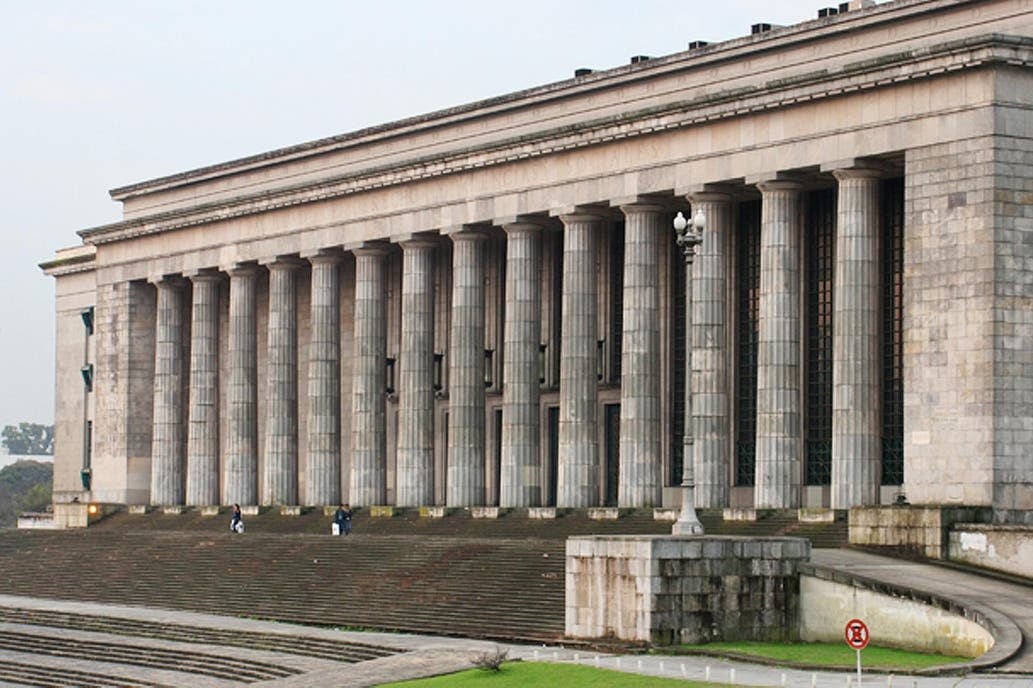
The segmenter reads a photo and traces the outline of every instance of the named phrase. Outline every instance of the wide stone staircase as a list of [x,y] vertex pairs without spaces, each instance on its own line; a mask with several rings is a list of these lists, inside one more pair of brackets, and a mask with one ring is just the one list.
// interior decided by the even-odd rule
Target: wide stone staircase
[[[0,531],[0,593],[187,610],[333,627],[390,630],[529,641],[554,641],[562,636],[564,623],[564,539],[575,534],[669,534],[671,522],[654,520],[650,510],[621,511],[618,520],[594,520],[584,511],[560,511],[555,519],[533,519],[523,510],[503,511],[498,518],[473,518],[467,510],[452,511],[443,518],[421,517],[417,510],[404,510],[389,518],[371,518],[366,510],[357,510],[352,536],[331,537],[329,517],[320,508],[289,517],[272,508],[245,518],[246,534],[230,534],[228,512],[209,517],[194,510],[179,514],[118,512],[81,531]],[[846,520],[817,524],[798,522],[795,512],[772,512],[755,521],[723,521],[720,512],[701,512],[701,519],[709,533],[803,536],[819,547],[837,547],[846,544]]]

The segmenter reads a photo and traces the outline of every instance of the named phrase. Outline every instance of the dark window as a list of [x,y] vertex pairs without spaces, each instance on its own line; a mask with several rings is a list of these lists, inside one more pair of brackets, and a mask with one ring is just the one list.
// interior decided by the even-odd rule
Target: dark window
[[619,383],[621,375],[622,339],[623,315],[623,292],[625,245],[625,226],[623,222],[614,223],[613,240],[611,254],[611,297],[610,301],[611,309],[611,323],[610,334],[613,344],[610,350],[611,356],[611,364],[610,368],[613,372],[612,378],[608,382]]
[[499,505],[501,494],[501,471],[503,410],[499,408],[494,411],[494,492],[495,496],[494,505]]
[[903,433],[903,266],[904,254],[903,229],[904,183],[902,178],[885,180],[883,188],[882,288],[883,292],[882,305],[883,331],[882,355],[882,485],[902,485],[904,480]]
[[606,489],[604,506],[611,507],[618,507],[619,488],[620,436],[620,404],[609,404],[604,407],[605,412],[606,468]]
[[671,306],[672,310],[672,398],[671,413],[672,437],[669,485],[681,485],[682,479],[684,446],[683,440],[685,404],[686,331],[685,292],[685,262],[681,249],[676,245],[674,232],[669,232],[670,262],[670,282],[672,290]]
[[544,506],[556,506],[557,500],[558,472],[559,406],[550,406],[547,411],[548,435],[548,482],[546,486],[546,498],[544,502]]
[[87,420],[85,423],[83,440],[84,444],[83,449],[83,468],[87,469],[91,467],[92,459],[92,440],[93,424],[92,420]]
[[94,316],[95,310],[92,306],[81,311],[80,314],[87,336],[91,336],[94,332]]
[[808,205],[805,249],[806,273],[806,391],[807,409],[805,479],[807,485],[829,485],[831,481],[833,336],[833,278],[835,255],[836,189],[813,191],[808,196]]
[[761,204],[759,200],[739,204],[739,215],[736,264],[737,268],[736,311],[737,332],[736,359],[735,484],[741,486],[752,486],[755,482],[756,443],[757,369],[759,333],[760,239]]
[[80,371],[84,384],[86,392],[93,392],[93,387],[94,371],[93,364],[88,364],[83,366],[82,366]]

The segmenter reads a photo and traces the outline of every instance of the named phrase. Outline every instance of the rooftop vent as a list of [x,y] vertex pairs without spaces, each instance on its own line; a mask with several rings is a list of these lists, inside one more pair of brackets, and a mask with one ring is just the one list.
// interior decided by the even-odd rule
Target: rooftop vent
[[842,10],[836,7],[826,7],[818,9],[818,18],[823,18],[836,15]]
[[695,40],[697,41],[691,41],[688,45],[688,50],[693,50],[707,46],[710,43],[707,41]]
[[574,72],[574,78],[583,77],[592,74],[594,70],[590,68],[577,68]]
[[780,25],[775,25],[768,23],[758,23],[751,26],[751,34],[754,35],[770,31],[775,28],[780,28]]
[[650,56],[642,55],[638,55],[630,57],[630,64],[635,65],[652,59]]

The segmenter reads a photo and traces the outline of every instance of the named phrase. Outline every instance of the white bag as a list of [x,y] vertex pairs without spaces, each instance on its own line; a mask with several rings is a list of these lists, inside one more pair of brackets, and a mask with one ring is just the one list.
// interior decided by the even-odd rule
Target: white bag
[[236,523],[235,529],[238,534],[243,534],[245,531],[244,525],[242,521],[240,521]]
[[331,527],[332,535],[337,536],[341,535],[341,528],[339,523],[333,522]]

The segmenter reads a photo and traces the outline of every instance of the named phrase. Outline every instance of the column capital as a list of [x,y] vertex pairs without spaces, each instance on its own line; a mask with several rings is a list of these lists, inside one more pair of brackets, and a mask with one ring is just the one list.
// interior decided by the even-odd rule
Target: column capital
[[866,177],[884,177],[889,176],[893,167],[884,160],[869,158],[851,158],[823,163],[820,168],[822,172],[829,172],[838,179],[844,179]]
[[439,243],[439,233],[428,231],[426,232],[412,232],[390,236],[391,243],[397,244],[405,248],[417,248],[425,246],[436,247]]
[[478,241],[482,241],[488,238],[485,225],[475,224],[470,224],[441,230],[441,235],[447,237],[453,241],[453,243],[466,240]]
[[508,231],[508,227],[515,226],[523,227],[529,230],[544,230],[556,225],[556,220],[544,215],[518,214],[516,215],[502,216],[494,219],[493,224],[502,228]]
[[174,289],[183,289],[188,283],[179,273],[174,274],[154,275],[148,277],[148,282],[158,287]]
[[386,255],[390,252],[391,246],[389,242],[383,241],[363,241],[345,244],[344,249],[351,252],[357,256],[361,255],[380,256]]
[[224,279],[223,273],[216,268],[198,268],[183,272],[184,276],[194,283],[203,282],[216,282]]
[[265,266],[271,271],[275,269],[280,270],[293,270],[302,266],[302,261],[297,255],[281,255],[275,257],[260,259],[259,264]]
[[550,216],[557,217],[565,224],[573,222],[599,222],[608,221],[614,218],[614,211],[607,206],[597,205],[581,205],[577,206],[570,206],[550,211]]
[[740,188],[730,184],[704,184],[690,189],[686,196],[690,203],[715,202],[719,203],[724,202],[733,202],[739,195]]
[[755,185],[762,194],[772,192],[798,192],[804,190],[804,185],[802,180],[790,178],[771,178],[755,182]]
[[766,171],[745,177],[744,182],[747,185],[752,185],[763,191],[764,187],[777,188],[782,189],[773,185],[785,185],[783,189],[802,188],[806,177],[801,173],[797,171]]
[[343,252],[340,247],[330,247],[304,251],[299,254],[302,259],[307,261],[312,264],[321,263],[332,263],[340,261],[343,257]]
[[664,213],[669,212],[672,206],[671,199],[658,196],[643,195],[635,196],[612,200],[611,205],[619,208],[626,215],[633,213]]
[[609,206],[618,208],[625,213],[629,211],[638,212],[668,212],[672,206],[673,198],[659,195],[645,195],[637,194],[629,196],[616,198],[609,201]]
[[233,277],[242,277],[253,276],[257,274],[258,268],[257,264],[252,262],[234,262],[221,267],[221,271]]

